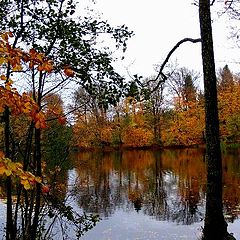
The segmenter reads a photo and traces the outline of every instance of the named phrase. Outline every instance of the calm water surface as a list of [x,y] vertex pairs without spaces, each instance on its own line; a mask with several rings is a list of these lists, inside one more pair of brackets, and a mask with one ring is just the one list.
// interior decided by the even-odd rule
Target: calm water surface
[[[68,171],[68,191],[71,196],[69,201],[76,211],[99,214],[101,219],[94,228],[85,234],[81,239],[88,240],[145,240],[149,239],[168,240],[178,239],[197,240],[201,234],[201,228],[203,224],[205,200],[206,178],[204,151],[200,149],[186,149],[182,150],[146,151],[129,151],[105,153],[74,153],[73,158],[73,164],[74,168]],[[240,151],[234,151],[223,156],[223,166],[224,182],[223,187],[225,216],[229,225],[229,232],[233,232],[236,239],[240,239]]]

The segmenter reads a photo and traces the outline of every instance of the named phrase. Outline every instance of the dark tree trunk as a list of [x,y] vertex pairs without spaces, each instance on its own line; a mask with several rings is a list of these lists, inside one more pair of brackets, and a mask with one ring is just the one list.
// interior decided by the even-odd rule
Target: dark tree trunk
[[[35,240],[37,236],[37,232],[39,220],[40,211],[41,203],[41,187],[40,183],[37,183],[36,186],[36,197],[33,222],[31,229],[31,239],[34,240]],[[36,176],[40,177],[42,176],[41,161],[41,130],[39,129],[35,129],[35,152],[36,170]]]
[[[6,240],[11,240],[15,238],[15,233],[13,224],[12,211],[12,185],[11,176],[8,176],[6,180],[6,184],[7,200],[7,209],[6,228]],[[10,158],[10,122],[9,115],[10,115],[8,106],[7,108],[6,106],[5,113],[5,117],[4,115],[5,121],[5,132],[4,136],[5,140],[5,153],[6,157]]]
[[206,205],[206,209],[205,222],[203,232],[203,240],[220,240],[227,239],[228,235],[227,230],[227,224],[224,219],[223,213],[222,196],[222,165],[219,134],[219,125],[217,101],[217,95],[215,67],[212,33],[210,6],[210,0],[199,0],[199,14],[202,45],[202,59],[204,79],[205,105],[205,110],[206,116],[205,120],[206,126],[206,147],[207,169],[207,182]]

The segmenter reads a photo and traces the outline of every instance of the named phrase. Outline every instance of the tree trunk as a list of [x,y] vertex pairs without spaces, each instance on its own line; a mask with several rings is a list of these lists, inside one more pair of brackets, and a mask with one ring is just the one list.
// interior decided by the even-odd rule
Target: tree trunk
[[206,139],[206,147],[207,169],[207,182],[206,205],[206,209],[205,222],[203,232],[203,239],[206,240],[213,240],[211,239],[220,240],[227,239],[228,235],[227,230],[227,224],[224,219],[223,213],[222,194],[222,164],[219,133],[219,125],[217,101],[217,95],[215,67],[211,21],[210,4],[210,0],[199,0],[199,15],[202,45],[202,59],[204,79],[205,106]]
[[[12,208],[12,183],[11,176],[8,176],[6,180],[6,184],[7,200],[7,209],[6,228],[6,240],[11,240],[15,238],[15,232],[13,227]],[[6,157],[10,158],[10,122],[9,115],[10,115],[8,106],[6,107],[4,115],[5,121],[5,132],[4,136],[5,140],[5,153]]]

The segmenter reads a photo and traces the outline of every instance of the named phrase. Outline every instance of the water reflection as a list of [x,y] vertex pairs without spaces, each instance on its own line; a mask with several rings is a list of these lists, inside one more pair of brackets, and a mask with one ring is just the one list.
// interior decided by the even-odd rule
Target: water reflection
[[[204,158],[204,151],[200,149],[173,150],[155,151],[129,151],[109,153],[79,153],[74,156],[74,165],[78,176],[73,189],[78,204],[85,212],[92,213],[98,213],[103,218],[107,218],[113,214],[117,209],[121,209],[127,212],[132,211],[141,212],[158,220],[170,221],[185,225],[188,225],[202,220],[204,216],[206,172]],[[238,153],[231,153],[223,157],[224,163],[224,199],[225,213],[230,222],[235,220],[240,215],[240,165],[238,159]]]

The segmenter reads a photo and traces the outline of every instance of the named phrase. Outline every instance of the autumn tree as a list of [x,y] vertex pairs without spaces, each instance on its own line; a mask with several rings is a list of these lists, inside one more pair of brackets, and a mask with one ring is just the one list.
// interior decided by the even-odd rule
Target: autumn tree
[[[75,86],[72,80],[74,74],[74,81],[81,85],[92,97],[92,99],[97,99],[98,105],[95,109],[99,110],[103,113],[109,104],[115,104],[122,94],[120,89],[123,85],[123,78],[116,72],[112,66],[112,49],[101,44],[101,36],[108,37],[110,42],[113,42],[117,49],[126,50],[126,43],[128,38],[132,36],[132,32],[125,26],[115,27],[110,26],[107,21],[100,19],[91,12],[93,14],[84,14],[80,17],[77,10],[78,4],[74,1],[69,0],[53,1],[33,1],[23,0],[19,2],[11,1],[6,2],[0,12],[1,22],[0,31],[7,29],[14,33],[15,38],[14,41],[15,46],[21,45],[22,47],[33,48],[43,53],[55,62],[54,74],[49,78],[43,73],[36,77],[37,72],[32,69],[25,71],[25,76],[28,81],[29,85],[24,84],[24,87],[31,91],[34,97],[42,107],[42,102],[45,96],[57,91],[63,92],[71,81],[71,86]],[[66,98],[69,91],[65,91],[63,96]],[[63,67],[65,75],[60,71]]]
[[[0,155],[0,174],[6,178],[6,194],[7,204],[6,227],[5,239],[36,239],[42,226],[40,219],[40,214],[44,219],[43,211],[45,202],[51,203],[54,209],[55,213],[72,220],[76,218],[75,226],[84,222],[80,221],[78,214],[73,214],[71,208],[65,206],[63,202],[54,198],[55,207],[50,192],[50,187],[45,185],[47,179],[45,174],[43,174],[42,145],[42,137],[41,130],[47,127],[45,115],[48,111],[55,109],[55,101],[49,101],[49,107],[44,110],[42,103],[39,99],[41,94],[36,95],[24,92],[21,94],[13,86],[13,82],[10,77],[9,73],[24,70],[24,67],[30,65],[30,69],[39,75],[39,79],[45,72],[48,77],[52,72],[54,68],[53,62],[40,53],[33,49],[28,52],[23,51],[10,45],[8,39],[13,36],[12,33],[3,33],[0,40],[1,72],[0,96],[2,100],[0,104],[0,112],[4,114],[4,151]],[[28,123],[26,129],[25,137],[27,138],[22,147],[17,141],[13,134],[12,118],[18,116],[25,116],[24,120]],[[52,229],[46,229],[45,236],[48,237]],[[59,113],[54,113],[55,118],[59,120]],[[17,202],[12,202],[15,196]],[[61,71],[69,74],[65,69]],[[80,226],[80,233],[76,234],[83,234]],[[16,76],[15,81],[20,80]],[[60,113],[61,109],[57,103]],[[86,227],[91,226],[86,223]],[[55,170],[59,172],[60,168]],[[49,197],[46,202],[47,195]]]
[[45,160],[46,158],[49,169],[51,165],[52,168],[59,167],[63,168],[66,164],[66,160],[68,156],[69,152],[71,135],[72,131],[71,127],[67,123],[67,118],[65,115],[64,109],[63,102],[60,95],[55,93],[50,94],[45,96],[43,100],[43,107],[48,128],[43,130],[42,138],[43,142],[43,155]]
[[[167,107],[166,106],[166,101],[164,101],[166,87],[164,83],[160,85],[158,89],[151,94],[150,95],[144,102],[143,100],[144,109],[144,113],[146,116],[148,124],[153,128],[154,139],[154,143],[160,145],[162,144],[161,134],[161,130],[163,127],[163,121],[161,121],[162,116]],[[149,85],[148,83],[149,91],[150,93],[155,86],[155,83],[151,81]]]
[[225,65],[222,69],[219,70],[219,75],[217,79],[217,83],[218,91],[224,91],[232,87],[233,87],[234,83],[234,77],[231,71],[228,66],[229,65]]
[[186,109],[190,106],[188,105],[196,101],[197,95],[197,82],[199,78],[199,74],[192,70],[190,70],[186,68],[176,68],[172,70],[171,69],[171,74],[169,76],[167,83],[166,83],[170,92],[172,93],[174,100],[177,106],[181,108]]
[[199,7],[199,18],[201,39],[184,38],[177,43],[170,51],[160,67],[157,77],[155,79],[158,83],[155,89],[160,86],[161,83],[166,81],[167,77],[163,70],[174,51],[183,43],[188,42],[196,43],[201,41],[202,51],[203,74],[204,78],[204,96],[205,114],[206,136],[206,147],[207,169],[207,185],[206,208],[206,212],[203,233],[203,239],[209,240],[212,239],[226,239],[233,238],[227,231],[227,224],[224,218],[223,214],[222,191],[222,163],[220,146],[219,125],[217,95],[217,81],[215,71],[215,66],[212,35],[211,14],[210,7],[215,1],[210,2],[210,0],[200,0],[193,3]]
[[[38,104],[26,93],[19,94],[16,88],[12,87],[13,82],[10,78],[10,72],[22,70],[22,64],[23,62],[35,65],[37,67],[42,67],[42,71],[50,72],[52,68],[52,64],[48,59],[32,50],[27,53],[13,47],[9,43],[8,38],[12,37],[12,33],[3,33],[0,40],[1,50],[1,79],[3,82],[0,89],[0,93],[2,101],[0,106],[1,112],[4,112],[4,148],[5,154],[1,154],[1,173],[6,175],[7,206],[6,227],[6,239],[16,239],[17,235],[18,214],[21,192],[23,191],[22,186],[23,185],[25,190],[31,189],[30,181],[36,182],[36,187],[34,191],[41,190],[41,173],[37,172],[34,172],[39,180],[35,181],[30,173],[24,177],[21,177],[22,171],[25,172],[29,169],[29,162],[26,161],[27,157],[23,156],[24,159],[23,164],[19,163],[11,163],[10,157],[15,161],[16,145],[13,141],[10,141],[11,134],[10,115],[15,115],[25,114],[30,120],[30,126],[38,131],[41,128],[45,128],[46,126],[44,116]],[[17,195],[17,203],[15,207],[15,215],[13,215],[12,200],[13,195],[12,175],[20,176],[22,185],[18,188],[19,191]],[[38,209],[34,209],[36,210],[30,212],[34,220],[37,214],[38,216]],[[34,151],[35,156],[39,153],[36,147]],[[37,165],[38,157],[36,157],[33,162]],[[35,170],[36,165],[33,166]],[[23,231],[23,237],[25,234]],[[25,154],[27,154],[26,150]]]

